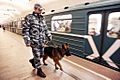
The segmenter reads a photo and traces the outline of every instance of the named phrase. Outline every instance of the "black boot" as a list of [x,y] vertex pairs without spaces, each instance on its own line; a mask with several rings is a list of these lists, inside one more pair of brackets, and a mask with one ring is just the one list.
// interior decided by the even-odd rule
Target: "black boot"
[[35,68],[34,59],[30,59],[29,61],[32,65],[34,69]]
[[37,75],[43,78],[47,77],[46,76],[40,67],[39,69],[38,67],[37,71]]

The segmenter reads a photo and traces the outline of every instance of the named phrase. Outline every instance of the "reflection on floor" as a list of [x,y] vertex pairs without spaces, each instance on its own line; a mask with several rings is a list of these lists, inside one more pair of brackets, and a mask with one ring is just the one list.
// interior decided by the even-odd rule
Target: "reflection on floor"
[[[63,59],[61,62],[62,66],[64,70],[65,71],[55,70],[54,69],[54,64],[52,60],[50,59],[47,60],[48,66],[46,66],[42,65],[42,68],[45,73],[48,76],[45,78],[41,78],[36,75],[36,70],[32,68],[31,64],[27,61],[31,58],[32,58],[31,48],[27,48],[24,43],[22,37],[22,36],[6,31],[5,32],[0,29],[0,80],[112,80],[103,75],[93,72],[92,71],[77,64],[71,61],[67,58]],[[69,57],[72,59],[73,56]]]

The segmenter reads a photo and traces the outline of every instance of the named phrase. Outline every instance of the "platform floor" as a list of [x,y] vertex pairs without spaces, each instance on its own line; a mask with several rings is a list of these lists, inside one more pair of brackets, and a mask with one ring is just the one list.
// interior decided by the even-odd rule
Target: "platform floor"
[[[36,75],[36,70],[32,68],[31,64],[27,61],[34,56],[32,56],[31,48],[27,48],[24,43],[22,37],[22,36],[12,33],[8,31],[3,31],[0,27],[0,80],[120,80],[120,73],[104,67],[93,63],[83,59],[77,57],[72,55],[71,57],[65,57],[65,58],[61,60],[62,68],[63,66],[63,71],[58,70],[54,70],[54,64],[52,60],[50,59],[47,60],[48,66],[46,66],[42,65],[42,68],[45,73],[47,76],[46,78],[42,78]],[[92,70],[93,68],[94,70],[94,71]],[[99,69],[100,68],[102,69]],[[102,71],[104,72],[101,72]]]

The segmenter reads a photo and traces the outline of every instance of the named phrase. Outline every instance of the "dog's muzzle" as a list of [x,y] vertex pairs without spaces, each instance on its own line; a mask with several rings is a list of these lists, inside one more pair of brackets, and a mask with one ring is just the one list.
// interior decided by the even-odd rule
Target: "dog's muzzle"
[[67,56],[71,56],[71,54],[68,48],[65,52],[66,57]]

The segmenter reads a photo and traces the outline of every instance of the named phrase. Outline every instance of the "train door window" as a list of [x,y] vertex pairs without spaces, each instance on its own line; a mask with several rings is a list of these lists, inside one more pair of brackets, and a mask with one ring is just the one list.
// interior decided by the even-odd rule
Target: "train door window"
[[112,12],[114,13],[110,13],[108,19],[107,33],[107,36],[113,38],[120,38],[120,12]]
[[71,32],[71,27],[72,19],[72,15],[70,14],[68,14],[66,15],[53,16],[52,19],[52,23],[51,21],[52,25],[51,23],[51,29],[52,31],[63,32]]
[[91,35],[97,36],[100,35],[101,24],[102,18],[102,14],[91,14],[90,16],[89,14],[89,18],[88,29],[88,34]]

